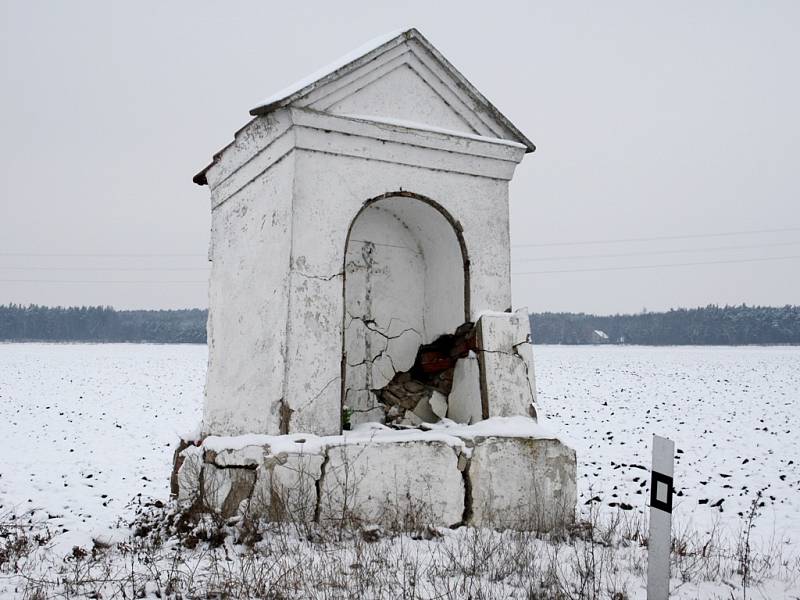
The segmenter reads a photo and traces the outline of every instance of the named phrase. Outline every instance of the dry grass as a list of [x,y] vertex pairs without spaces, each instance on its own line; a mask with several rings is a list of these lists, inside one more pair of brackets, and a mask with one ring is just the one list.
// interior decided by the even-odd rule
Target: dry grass
[[[647,541],[645,521],[621,512],[605,519],[590,509],[575,526],[546,535],[465,527],[453,530],[425,526],[422,518],[407,518],[390,530],[348,523],[305,524],[301,527],[291,521],[271,522],[242,515],[226,520],[200,511],[178,511],[176,507],[154,503],[143,505],[126,542],[110,546],[96,542],[93,548],[76,548],[65,557],[52,551],[53,536],[44,527],[7,516],[0,527],[0,594],[21,598],[253,598],[278,599],[313,598],[491,599],[496,598],[630,600],[643,597]],[[678,529],[673,540],[672,568],[674,597],[696,597],[693,590],[705,582],[718,583],[719,598],[744,598],[766,580],[778,580],[796,588],[800,564],[781,555],[779,545],[758,552],[748,537],[727,545],[715,530],[705,536]],[[751,530],[756,511],[743,522],[743,536]]]

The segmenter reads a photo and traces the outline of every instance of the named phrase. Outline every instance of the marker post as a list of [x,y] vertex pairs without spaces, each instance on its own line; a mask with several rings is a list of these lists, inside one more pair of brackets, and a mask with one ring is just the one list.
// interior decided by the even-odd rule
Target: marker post
[[669,596],[671,529],[671,519],[673,496],[674,452],[674,441],[654,435],[653,440],[652,465],[650,488],[650,505],[647,582],[647,600],[667,600]]

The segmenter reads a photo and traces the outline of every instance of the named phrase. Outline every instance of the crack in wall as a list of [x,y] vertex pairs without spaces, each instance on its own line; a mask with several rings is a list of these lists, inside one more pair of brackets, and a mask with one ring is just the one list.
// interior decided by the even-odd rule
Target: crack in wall
[[358,363],[347,363],[347,366],[353,368],[361,366],[368,364],[372,364],[379,359],[384,356],[389,359],[390,362],[394,371],[397,372],[392,357],[388,353],[388,347],[383,349],[375,356],[371,358],[366,358]]
[[[371,332],[376,333],[382,337],[389,341],[393,340],[398,339],[408,332],[416,333],[421,340],[423,338],[422,334],[415,328],[411,327],[406,328],[396,335],[390,335],[370,326],[374,321],[369,322],[364,322],[365,328]],[[391,321],[390,324],[387,328],[389,331],[391,327]]]
[[[350,318],[350,320],[345,326],[345,330],[349,329],[355,320],[364,323],[365,327],[378,333],[384,333],[379,330],[370,328],[369,325],[377,325],[377,321],[373,319],[366,319],[362,316],[354,315],[346,310],[346,316]],[[393,324],[396,320],[402,320],[397,317],[391,317],[388,323],[384,329],[389,332]],[[422,334],[417,330],[413,328],[408,328],[415,332],[422,337]]]
[[[360,323],[363,327],[364,358],[357,362],[351,362],[344,356],[345,365],[349,369],[368,368],[363,374],[364,381],[355,386],[351,385],[346,387],[343,393],[343,402],[351,413],[365,415],[378,409],[385,409],[380,400],[379,391],[391,382],[400,370],[397,363],[398,357],[405,362],[411,358],[409,351],[413,351],[415,357],[423,337],[421,331],[415,327],[406,327],[395,333],[391,332],[394,324],[402,320],[396,317],[391,317],[387,325],[382,326],[368,314],[356,316],[347,310],[346,315],[349,319],[344,330],[348,330],[356,323]],[[403,346],[392,349],[392,342],[409,335],[416,335],[415,348]],[[351,393],[356,395],[351,398]],[[362,396],[366,392],[368,396]]]
[[[423,336],[416,328],[410,327],[404,329],[395,335],[391,335],[375,327],[376,323],[374,320],[350,315],[351,320],[345,329],[349,329],[353,322],[360,321],[369,332],[377,334],[386,341],[386,345],[376,354],[370,357],[369,352],[363,360],[357,363],[346,362],[347,366],[353,368],[368,364],[374,363],[384,355],[392,362],[392,367],[395,373],[397,372],[392,356],[388,353],[390,342],[401,338],[408,333],[415,333],[421,340]],[[389,331],[395,318],[392,318],[385,330]]]
[[528,408],[529,416],[534,419],[538,419],[538,414],[536,404],[536,396],[534,387],[531,383],[530,370],[531,366],[525,358],[517,352],[518,347],[526,343],[530,344],[530,335],[528,335],[526,340],[512,346],[512,349],[514,353],[522,362],[525,372],[525,378],[530,392],[531,402]]
[[313,279],[323,281],[331,281],[339,277],[343,277],[348,272],[354,272],[360,270],[368,269],[368,266],[360,264],[354,260],[347,263],[342,271],[334,273],[330,275],[321,275],[309,273],[297,268],[291,269],[291,273],[296,274],[307,279]]
[[283,397],[279,401],[279,416],[280,420],[279,425],[279,431],[281,435],[289,434],[290,429],[290,423],[292,414],[294,411],[285,400]]
[[[363,316],[368,320],[373,320],[372,315],[372,268],[375,262],[373,256],[375,249],[374,243],[365,243],[361,249],[361,255],[364,262],[365,269],[364,302],[365,312]],[[365,353],[365,357],[373,356],[371,336],[364,336]],[[372,380],[371,368],[366,371],[366,386],[370,387]]]
[[320,467],[320,474],[319,478],[315,480],[316,501],[314,511],[314,523],[320,523],[320,517],[322,501],[322,483],[325,477],[329,459],[328,448],[325,448],[323,452],[323,460]]
[[341,277],[345,274],[342,272],[335,273],[329,276],[317,275],[306,273],[297,269],[293,269],[291,272],[307,279],[313,279],[323,281],[330,281],[338,277]]
[[469,474],[469,470],[471,465],[471,458],[467,457],[463,452],[459,456],[464,456],[466,462],[462,474],[464,489],[464,508],[461,521],[456,527],[466,525],[471,521],[473,514],[472,482]]
[[296,407],[293,411],[299,411],[303,409],[310,404],[316,401],[327,389],[331,384],[337,381],[341,380],[341,376],[337,375],[328,381],[312,398]]
[[481,409],[481,418],[485,419],[489,418],[489,412],[487,376],[486,356],[484,352],[480,349],[483,345],[483,327],[477,327],[476,338],[476,351],[478,362]]

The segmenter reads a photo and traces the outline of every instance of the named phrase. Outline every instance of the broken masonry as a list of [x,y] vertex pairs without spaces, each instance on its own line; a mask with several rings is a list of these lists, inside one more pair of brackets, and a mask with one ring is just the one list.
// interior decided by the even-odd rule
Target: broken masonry
[[458,359],[469,357],[469,353],[477,350],[475,328],[473,323],[464,323],[454,333],[441,336],[431,343],[420,346],[414,364],[409,371],[397,373],[385,387],[375,391],[385,408],[386,414],[385,420],[386,424],[416,426],[423,422],[435,422],[446,417],[448,410],[448,398],[452,389],[455,367]]
[[400,523],[410,510],[434,525],[472,524],[544,530],[571,522],[575,514],[576,454],[539,421],[530,326],[526,308],[512,310],[508,188],[516,167],[536,147],[415,29],[386,35],[252,108],[249,121],[193,180],[209,189],[211,201],[208,361],[202,424],[198,433],[184,438],[175,453],[172,487],[181,505],[228,516],[247,511],[273,519],[326,522],[353,516],[358,522]]

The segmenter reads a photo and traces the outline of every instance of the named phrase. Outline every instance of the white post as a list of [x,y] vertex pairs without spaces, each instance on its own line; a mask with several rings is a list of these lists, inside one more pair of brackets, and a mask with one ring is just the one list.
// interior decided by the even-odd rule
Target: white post
[[652,466],[650,488],[650,508],[648,554],[647,591],[647,600],[667,600],[669,596],[671,531],[671,521],[673,490],[674,456],[674,441],[654,435],[653,440]]

